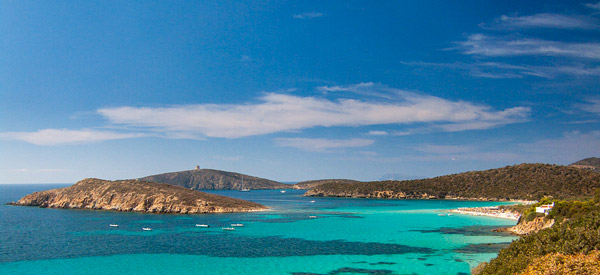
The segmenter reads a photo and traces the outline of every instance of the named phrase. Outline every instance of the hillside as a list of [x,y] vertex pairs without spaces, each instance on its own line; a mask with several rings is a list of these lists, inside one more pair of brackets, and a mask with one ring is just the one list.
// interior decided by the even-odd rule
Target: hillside
[[[583,202],[579,201],[554,201],[555,206],[548,216],[541,216],[534,219],[557,220],[552,227],[525,236],[511,243],[509,247],[502,249],[496,258],[487,263],[483,263],[472,272],[475,274],[597,274],[600,269],[599,257],[600,241],[600,192],[598,192],[593,200]],[[529,212],[536,216],[532,208]]]
[[514,199],[535,200],[545,196],[563,199],[592,197],[595,188],[600,188],[600,174],[586,170],[565,166],[542,164],[522,164],[483,171],[475,171],[426,179],[399,181],[384,181],[360,183],[326,183],[307,191],[306,196],[352,197],[369,198],[396,198],[455,199],[498,200],[509,200]]
[[191,190],[177,186],[132,180],[118,181],[109,181],[98,179],[84,179],[69,187],[38,192],[27,195],[11,205],[48,207],[49,208],[91,209],[100,210],[127,211],[153,213],[175,213],[186,214],[209,213],[242,212],[262,210],[267,208],[257,203]]
[[311,189],[317,186],[327,183],[338,183],[342,184],[349,183],[359,183],[359,181],[346,179],[324,179],[320,180],[315,180],[298,182],[292,186],[296,189]]
[[[139,180],[151,182],[164,183],[180,186],[196,190],[239,190],[243,188],[252,189],[282,189],[291,188],[291,186],[286,184],[265,179],[231,172],[208,169],[198,169],[154,175],[141,178]],[[242,178],[244,186],[242,188]]]
[[573,163],[568,166],[578,168],[591,170],[595,172],[600,172],[600,158],[594,157],[590,157],[592,158],[587,158]]

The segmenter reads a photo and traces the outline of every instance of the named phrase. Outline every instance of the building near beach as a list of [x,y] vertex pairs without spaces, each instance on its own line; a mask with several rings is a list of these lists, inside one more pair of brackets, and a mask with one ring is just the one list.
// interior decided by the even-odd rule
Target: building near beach
[[542,213],[546,215],[551,211],[554,205],[554,201],[552,204],[540,205],[542,206],[536,207],[536,212],[538,213]]

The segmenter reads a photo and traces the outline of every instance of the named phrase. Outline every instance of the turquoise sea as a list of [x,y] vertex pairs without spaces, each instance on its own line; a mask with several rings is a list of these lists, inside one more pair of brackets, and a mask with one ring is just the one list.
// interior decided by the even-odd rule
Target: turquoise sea
[[[440,210],[455,208],[496,205],[500,203],[433,200],[381,200],[301,197],[303,190],[288,190],[284,193],[274,190],[244,192],[230,191],[213,191],[213,193],[250,200],[269,206],[272,211],[249,213],[193,215],[170,215],[127,213],[81,210],[48,209],[3,205],[32,192],[67,186],[40,184],[36,185],[0,185],[0,274],[297,274],[469,274],[471,268],[494,257],[499,249],[515,239],[511,236],[492,232],[491,229],[516,224],[511,220],[460,215],[442,216]],[[221,229],[233,223],[245,224],[234,231],[225,231]],[[196,224],[209,224],[210,228],[195,227]],[[142,227],[151,227],[153,231],[143,231]],[[119,224],[117,228],[108,225]]]

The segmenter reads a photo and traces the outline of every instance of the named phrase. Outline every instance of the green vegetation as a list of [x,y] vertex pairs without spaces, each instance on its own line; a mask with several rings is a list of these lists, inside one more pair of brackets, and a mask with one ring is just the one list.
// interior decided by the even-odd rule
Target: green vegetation
[[587,255],[583,254],[570,255],[566,255],[559,253],[553,253],[537,259],[530,265],[527,268],[524,272],[520,273],[522,275],[541,275],[552,274],[561,275],[566,274],[589,275],[600,274],[600,251],[597,250]]
[[307,191],[307,196],[327,196],[381,198],[449,198],[504,200],[516,199],[529,200],[538,200],[545,197],[552,197],[556,199],[584,200],[592,197],[594,188],[600,188],[600,174],[588,170],[565,166],[545,164],[522,164],[483,171],[475,171],[426,179],[401,181],[383,181],[359,183],[326,183]]
[[[541,264],[547,262],[539,260],[544,256],[554,254],[553,259],[560,259],[558,252],[562,255],[589,254],[600,249],[600,201],[596,196],[593,200],[585,201],[565,201],[553,200],[555,206],[546,218],[555,219],[556,223],[553,227],[525,236],[514,242],[508,247],[500,251],[497,257],[484,266],[477,269],[482,269],[479,274],[513,274],[522,272],[526,269],[530,272],[540,269]],[[524,212],[525,220],[530,213],[534,213],[535,206],[552,202],[548,199],[544,199]],[[577,257],[566,257],[574,262],[579,261]],[[558,262],[554,268],[558,269],[565,268]],[[526,273],[530,274],[563,274],[563,273]]]

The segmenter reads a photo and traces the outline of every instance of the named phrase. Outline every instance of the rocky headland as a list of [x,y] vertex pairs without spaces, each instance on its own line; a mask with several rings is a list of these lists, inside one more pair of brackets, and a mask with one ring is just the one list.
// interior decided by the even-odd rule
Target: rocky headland
[[177,186],[134,180],[111,181],[89,178],[80,181],[69,187],[32,193],[11,204],[11,205],[44,207],[53,208],[85,209],[153,213],[169,213],[190,214],[213,213],[245,212],[266,210],[266,207],[257,203],[192,190]]

